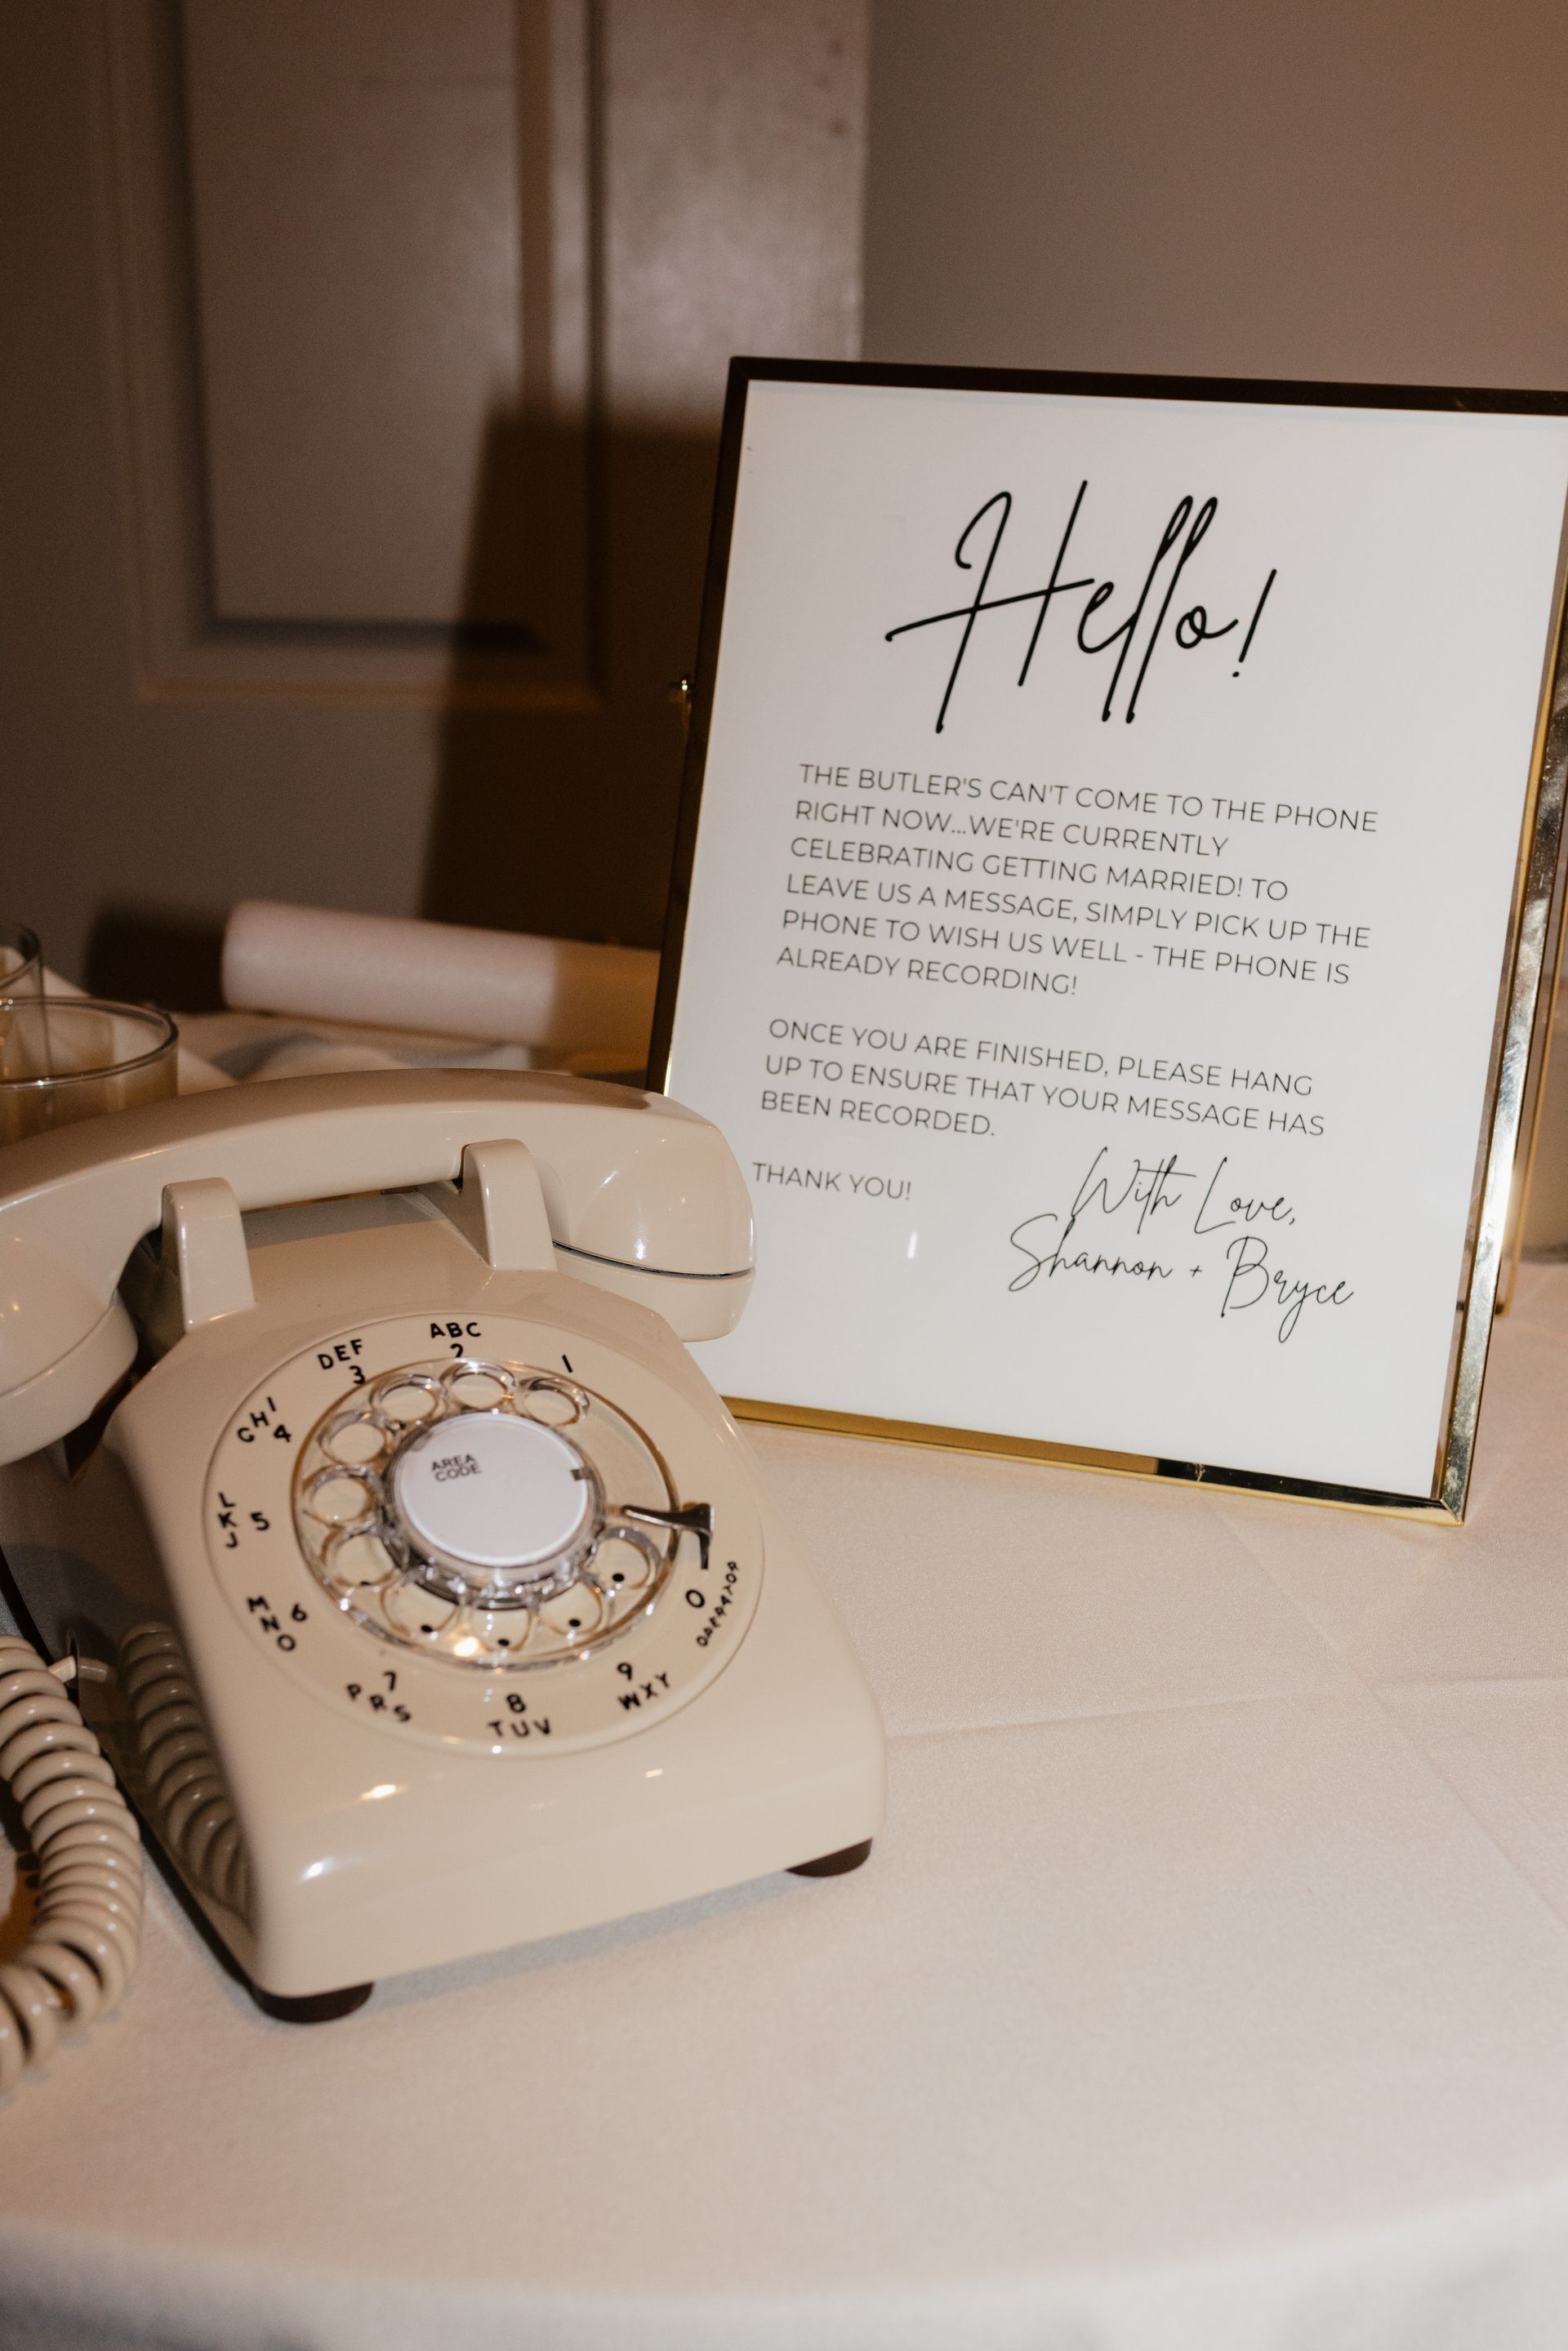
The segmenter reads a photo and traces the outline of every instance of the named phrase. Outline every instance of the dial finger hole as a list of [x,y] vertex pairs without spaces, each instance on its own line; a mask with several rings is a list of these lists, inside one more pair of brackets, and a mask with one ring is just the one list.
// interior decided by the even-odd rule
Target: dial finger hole
[[380,1394],[377,1399],[380,1408],[389,1420],[400,1427],[411,1426],[433,1417],[440,1408],[440,1393],[438,1384],[433,1378],[404,1378],[396,1382]]
[[535,1617],[529,1611],[521,1608],[500,1611],[468,1610],[466,1629],[472,1629],[478,1636],[486,1655],[501,1663],[519,1661],[526,1653],[535,1628]]
[[383,1589],[399,1574],[399,1565],[379,1536],[370,1531],[340,1531],[329,1537],[322,1551],[322,1570],[335,1589],[347,1593],[361,1590],[371,1594]]
[[631,1597],[653,1583],[664,1562],[647,1538],[630,1530],[611,1526],[604,1531],[591,1559],[594,1574],[614,1602],[622,1596]]
[[506,1403],[512,1384],[503,1374],[487,1368],[455,1365],[444,1383],[450,1400],[465,1409],[475,1411],[494,1411]]
[[542,1604],[537,1613],[539,1625],[560,1644],[569,1649],[583,1645],[596,1636],[609,1622],[610,1611],[606,1600],[586,1584],[579,1583]]
[[347,1467],[360,1467],[377,1461],[389,1447],[389,1432],[375,1421],[355,1414],[328,1426],[319,1437],[320,1450],[334,1463]]
[[371,1518],[379,1501],[379,1481],[371,1471],[334,1465],[309,1480],[306,1489],[305,1507],[309,1515],[327,1526],[345,1526]]
[[568,1428],[587,1416],[591,1400],[582,1389],[553,1379],[537,1378],[519,1384],[517,1399],[519,1409],[528,1416],[555,1428]]
[[381,1598],[381,1609],[390,1627],[398,1635],[416,1645],[435,1646],[461,1613],[455,1604],[407,1580],[390,1588]]

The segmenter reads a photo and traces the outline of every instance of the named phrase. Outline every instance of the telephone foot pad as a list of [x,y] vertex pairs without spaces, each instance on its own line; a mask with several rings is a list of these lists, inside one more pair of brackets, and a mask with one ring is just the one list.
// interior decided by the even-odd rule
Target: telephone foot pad
[[828,1877],[848,1873],[861,1866],[868,1858],[872,1850],[873,1840],[868,1839],[809,1862],[789,1866],[789,1874],[810,1877]]

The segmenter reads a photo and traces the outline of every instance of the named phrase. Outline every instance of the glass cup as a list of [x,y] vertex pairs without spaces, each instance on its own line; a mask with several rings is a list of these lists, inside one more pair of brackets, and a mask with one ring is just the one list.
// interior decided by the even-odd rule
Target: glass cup
[[0,1007],[18,997],[36,998],[41,991],[41,951],[37,936],[24,926],[0,924]]
[[97,999],[40,996],[0,999],[0,1144],[109,1112],[173,1095],[177,1090],[177,1029],[172,1018],[158,1009]]

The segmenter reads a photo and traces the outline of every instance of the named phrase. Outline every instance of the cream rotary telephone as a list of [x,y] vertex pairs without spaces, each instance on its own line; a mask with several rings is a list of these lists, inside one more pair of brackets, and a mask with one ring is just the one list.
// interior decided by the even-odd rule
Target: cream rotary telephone
[[167,1101],[23,1142],[0,1154],[0,1544],[52,1667],[17,1642],[0,1648],[0,1766],[19,1800],[41,1873],[33,1947],[0,1976],[0,2085],[117,1992],[134,1949],[140,1896],[134,1832],[99,1745],[209,1923],[271,2011],[311,2020],[357,2005],[374,1978],[563,1932],[788,1867],[824,1875],[862,1860],[882,1819],[884,1751],[875,1705],[817,1579],[772,1508],[736,1426],[681,1343],[728,1332],[751,1285],[750,1206],[735,1160],[713,1126],[662,1098],[553,1075],[403,1071],[286,1081]]

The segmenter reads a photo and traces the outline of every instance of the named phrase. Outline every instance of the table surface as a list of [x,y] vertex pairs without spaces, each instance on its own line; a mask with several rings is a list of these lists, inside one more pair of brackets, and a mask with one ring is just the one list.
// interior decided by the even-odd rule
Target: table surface
[[549,2346],[549,2351],[915,2351],[984,2344],[988,2351],[1561,2351],[1568,2276],[1568,1584],[1563,1571],[1568,1269],[1533,1267],[1495,1344],[1469,1524],[1462,1530],[778,1430],[751,1432],[765,1470],[822,1568],[880,1697],[891,1740],[891,1815],[870,1865],[835,1882],[779,1877],[617,1926],[384,1984],[358,2016],[312,2032],[269,2023],[232,1984],[155,1884],[141,1972],[121,2011],[0,2106],[0,2261],[9,2346],[296,2346],[306,2351]]

